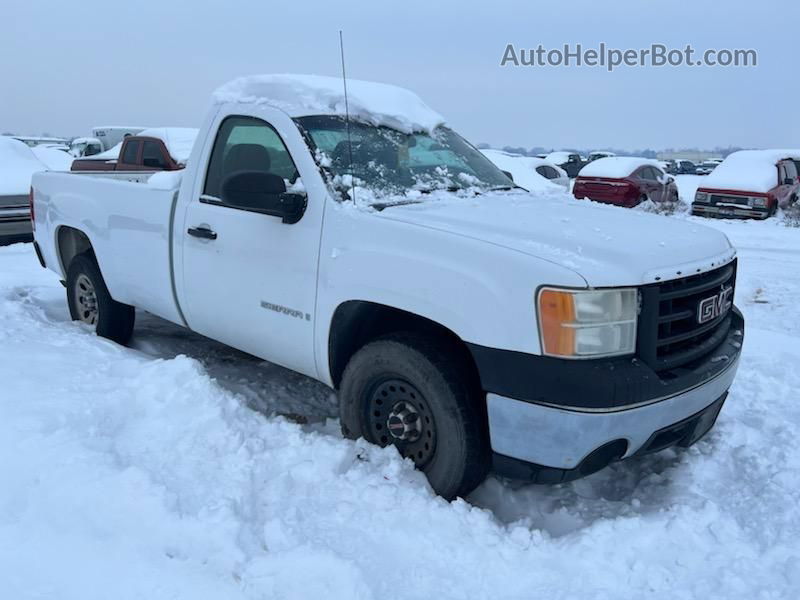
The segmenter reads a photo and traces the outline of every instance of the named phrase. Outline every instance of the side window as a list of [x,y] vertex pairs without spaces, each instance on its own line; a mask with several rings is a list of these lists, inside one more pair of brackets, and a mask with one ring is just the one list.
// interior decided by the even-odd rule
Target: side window
[[298,179],[297,170],[287,148],[278,134],[269,124],[256,118],[233,116],[224,120],[219,129],[210,158],[203,194],[225,203],[240,205],[226,200],[227,183],[233,176],[245,173],[271,175],[273,180],[271,184],[277,195]]
[[153,141],[143,141],[142,160],[142,164],[146,167],[156,169],[167,169],[169,166],[165,157],[164,157],[161,145]]
[[548,174],[548,178],[551,179],[558,179],[560,176],[559,172],[554,168],[550,166],[545,166],[546,170]]
[[786,178],[796,179],[798,174],[794,162],[790,161],[786,161],[784,164],[786,173]]
[[120,162],[124,164],[129,164],[133,165],[137,164],[138,154],[140,142],[136,140],[126,142],[124,150],[120,158]]
[[551,177],[549,176],[548,167],[543,165],[536,168],[536,172],[540,175],[546,178],[550,179]]

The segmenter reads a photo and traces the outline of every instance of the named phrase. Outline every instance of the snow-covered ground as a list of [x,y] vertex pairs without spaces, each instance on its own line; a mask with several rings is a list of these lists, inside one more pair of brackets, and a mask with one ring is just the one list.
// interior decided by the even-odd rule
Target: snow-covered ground
[[[68,319],[63,288],[52,274],[39,268],[29,243],[0,249],[0,599],[41,599],[372,598],[608,598],[800,598],[800,349],[800,231],[775,222],[723,222],[679,216],[723,230],[740,250],[737,302],[748,320],[743,364],[715,430],[695,447],[619,463],[587,479],[560,486],[528,486],[491,478],[469,498],[449,504],[431,494],[423,477],[393,451],[343,440],[337,430],[335,397],[326,387],[140,313],[132,349],[98,338]],[[680,177],[682,196],[690,199],[698,178]],[[311,417],[303,424],[280,414],[299,414]]]

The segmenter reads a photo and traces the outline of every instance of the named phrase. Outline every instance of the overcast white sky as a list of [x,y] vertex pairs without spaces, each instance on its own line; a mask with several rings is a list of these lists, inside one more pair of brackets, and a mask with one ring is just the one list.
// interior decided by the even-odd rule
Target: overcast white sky
[[[289,72],[339,75],[338,28],[344,29],[349,77],[387,82],[413,89],[471,141],[513,146],[656,148],[700,146],[800,147],[800,41],[800,3],[795,0],[572,0],[568,2],[420,0],[355,2],[148,0],[133,2],[97,1],[3,0],[0,10],[0,131],[33,134],[86,135],[94,125],[194,126],[199,124],[214,88],[235,76],[258,73]],[[601,42],[620,48],[641,48],[656,42],[679,48],[691,43],[699,52],[709,48],[755,48],[759,54],[758,68],[626,68],[610,74],[600,68],[498,67],[505,45],[559,47],[566,43],[595,46]]]

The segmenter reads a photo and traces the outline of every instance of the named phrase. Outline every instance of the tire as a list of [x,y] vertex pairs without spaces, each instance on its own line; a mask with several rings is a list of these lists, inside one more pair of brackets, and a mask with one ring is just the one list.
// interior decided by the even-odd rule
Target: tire
[[381,446],[395,445],[403,456],[413,459],[417,468],[424,472],[433,490],[447,500],[467,495],[485,479],[491,463],[485,400],[464,359],[458,359],[459,349],[450,344],[417,334],[396,334],[373,341],[361,348],[351,359],[344,372],[339,396],[342,433],[350,439],[362,438]]
[[637,204],[636,203],[637,206],[649,200],[649,196],[646,194],[641,194],[639,198]]
[[110,296],[95,258],[90,252],[76,255],[69,266],[67,274],[66,292],[70,315],[73,320],[85,323],[93,328],[97,335],[106,338],[123,345],[128,343],[132,334],[135,318],[134,307],[114,301]]

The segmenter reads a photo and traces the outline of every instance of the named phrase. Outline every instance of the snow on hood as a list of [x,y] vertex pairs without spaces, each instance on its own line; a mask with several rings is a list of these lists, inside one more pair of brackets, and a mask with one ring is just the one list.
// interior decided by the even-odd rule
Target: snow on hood
[[536,168],[543,165],[549,166],[559,171],[563,178],[568,175],[560,167],[540,158],[517,155],[498,150],[486,149],[480,151],[499,168],[511,173],[516,184],[530,191],[563,191],[561,187],[536,172]]
[[378,214],[382,217],[439,230],[503,246],[562,266],[579,274],[593,287],[642,285],[708,270],[732,259],[735,253],[726,236],[719,231],[693,223],[611,206],[598,205],[575,200],[565,194],[506,193],[486,193],[473,199],[436,200],[387,208]]
[[47,170],[47,166],[38,159],[27,145],[20,141],[7,136],[0,136],[0,195],[27,195],[31,185],[31,178],[33,173]]
[[46,166],[48,170],[61,171],[69,171],[71,167],[74,157],[67,152],[54,148],[42,146],[37,146],[30,149],[36,158]]
[[584,177],[596,177],[623,178],[629,176],[637,169],[643,166],[654,166],[661,169],[660,161],[638,157],[623,157],[611,156],[597,159],[583,167],[579,172],[579,176]]
[[[274,74],[237,78],[214,91],[214,102],[219,103],[263,103],[284,111],[292,117],[316,115],[345,115],[345,99],[342,78],[311,75]],[[393,85],[348,79],[347,84],[349,114],[353,119],[378,126],[386,126],[408,133],[414,131],[430,131],[444,123],[443,117],[431,109],[413,92]]]
[[733,152],[706,177],[701,187],[705,188],[738,190],[763,193],[767,192],[778,184],[777,164],[780,160],[789,158],[800,159],[800,149],[784,149],[782,150],[750,150]]

